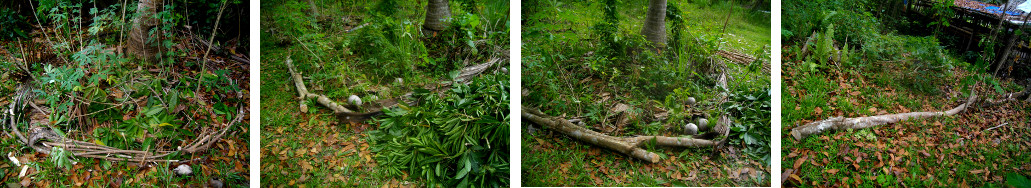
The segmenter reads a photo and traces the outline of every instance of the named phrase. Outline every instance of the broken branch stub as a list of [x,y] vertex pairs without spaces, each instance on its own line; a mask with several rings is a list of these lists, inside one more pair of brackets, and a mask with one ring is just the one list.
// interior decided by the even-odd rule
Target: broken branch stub
[[834,117],[828,119],[811,122],[801,126],[792,129],[790,133],[796,140],[801,140],[813,134],[820,134],[824,132],[830,131],[852,129],[861,129],[874,127],[882,125],[895,123],[912,119],[916,119],[943,116],[951,116],[963,111],[975,101],[977,96],[972,94],[969,99],[965,103],[947,111],[935,112],[916,112],[884,115],[852,118]]
[[317,102],[323,105],[337,113],[343,112],[346,113],[352,113],[353,111],[332,101],[331,99],[323,95],[309,93],[304,84],[302,76],[296,71],[293,65],[290,57],[288,56],[285,62],[287,65],[299,94],[300,104],[300,110],[305,113],[309,110],[307,106],[304,101],[310,98],[315,98]]
[[698,147],[715,146],[718,142],[707,140],[684,137],[648,136],[624,137],[616,137],[604,134],[582,127],[576,125],[562,118],[548,116],[536,109],[527,107],[522,107],[521,117],[531,122],[545,126],[552,130],[569,136],[575,139],[595,145],[614,150],[648,162],[655,163],[659,162],[659,155],[641,148],[646,143],[653,143],[657,146],[686,147]]

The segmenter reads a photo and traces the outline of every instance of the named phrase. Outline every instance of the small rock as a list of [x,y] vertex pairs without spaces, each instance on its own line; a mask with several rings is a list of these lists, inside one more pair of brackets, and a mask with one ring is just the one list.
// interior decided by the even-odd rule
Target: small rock
[[218,188],[222,188],[224,184],[223,183],[219,178],[213,178],[207,183],[209,183],[209,187]]
[[183,164],[182,164],[173,169],[173,171],[174,173],[181,176],[184,176],[192,174],[192,169],[189,165]]
[[696,99],[692,97],[688,97],[687,100],[687,105],[694,106],[696,102]]
[[502,71],[500,72],[507,73],[508,73],[508,69],[503,67],[504,68],[499,69]]
[[684,130],[687,135],[696,135],[698,132],[698,126],[693,123],[689,123],[684,126]]
[[361,98],[355,95],[351,95],[348,99],[348,103],[358,106],[360,106],[362,105],[362,101]]
[[699,130],[704,131],[708,131],[709,125],[709,123],[707,119],[703,118],[699,118],[697,121],[697,125],[699,126]]

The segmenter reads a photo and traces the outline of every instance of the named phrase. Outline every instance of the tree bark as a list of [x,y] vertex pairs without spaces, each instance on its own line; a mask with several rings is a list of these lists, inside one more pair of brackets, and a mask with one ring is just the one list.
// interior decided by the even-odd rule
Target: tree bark
[[423,28],[424,34],[435,33],[445,30],[448,27],[449,23],[448,21],[451,17],[449,6],[447,0],[428,0],[426,8],[426,14],[424,23]]
[[649,41],[657,48],[661,48],[665,47],[666,43],[666,29],[665,24],[666,0],[650,0],[647,14],[645,22],[641,32],[646,38]]
[[160,41],[156,40],[150,32],[154,28],[158,26],[162,21],[156,18],[157,10],[163,6],[163,0],[140,0],[137,10],[140,14],[140,16],[134,19],[129,41],[128,48],[129,53],[132,54],[149,62],[154,62],[158,60],[157,56],[160,51]]
[[1015,32],[1008,34],[1007,40],[1005,40],[1006,44],[1001,53],[995,60],[996,67],[995,65],[992,75],[996,76],[1000,76],[998,74],[1001,69],[1005,68],[1004,64],[1008,64],[1007,60],[1010,53],[1018,37]]
[[646,136],[624,137],[616,137],[607,135],[582,127],[576,125],[562,118],[548,116],[536,109],[527,107],[522,107],[521,117],[534,123],[545,126],[554,131],[556,131],[578,140],[620,152],[631,156],[635,158],[654,163],[660,162],[658,154],[646,150],[640,147],[654,140],[655,146],[688,147],[701,147],[714,146],[719,143],[711,140],[698,139],[686,137]]
[[313,17],[318,18],[320,15],[319,11],[314,1],[315,0],[307,0],[311,8],[312,14]]
[[942,116],[951,116],[959,113],[963,111],[976,100],[977,96],[972,94],[966,103],[960,105],[950,110],[941,112],[916,112],[884,115],[852,118],[834,117],[823,120],[811,122],[804,125],[792,129],[790,134],[797,140],[801,140],[811,135],[833,130],[860,129],[869,128],[887,124],[895,123],[906,120]]

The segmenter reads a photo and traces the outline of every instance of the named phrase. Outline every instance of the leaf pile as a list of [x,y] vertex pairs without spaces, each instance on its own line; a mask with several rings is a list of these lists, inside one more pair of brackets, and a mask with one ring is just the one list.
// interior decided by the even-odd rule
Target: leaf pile
[[430,187],[438,185],[445,187],[504,187],[509,185],[509,116],[508,77],[504,75],[498,76],[491,75],[476,78],[469,84],[458,84],[440,96],[427,90],[417,91],[413,96],[422,100],[418,106],[409,107],[403,106],[385,111],[388,116],[380,121],[380,129],[369,133],[373,141],[372,150],[378,153],[376,160],[390,173],[396,175],[410,173],[414,177],[422,177]]

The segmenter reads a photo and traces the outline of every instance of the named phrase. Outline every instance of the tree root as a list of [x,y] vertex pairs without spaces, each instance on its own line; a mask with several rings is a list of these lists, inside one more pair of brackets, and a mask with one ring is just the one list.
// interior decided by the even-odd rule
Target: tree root
[[617,151],[648,162],[655,163],[659,162],[659,158],[658,154],[646,150],[641,147],[647,143],[653,143],[657,146],[688,147],[704,147],[717,145],[719,142],[709,140],[686,137],[646,136],[625,137],[621,138],[607,135],[582,127],[576,125],[562,118],[548,116],[536,109],[528,107],[522,107],[521,117],[534,123],[549,127],[550,129],[588,143]]
[[942,116],[951,116],[959,113],[963,111],[969,106],[975,102],[977,98],[976,94],[971,94],[969,98],[965,103],[958,106],[947,111],[937,112],[916,112],[884,115],[852,118],[834,117],[828,119],[811,122],[801,126],[792,129],[790,133],[796,140],[801,140],[811,135],[833,130],[860,129],[869,128],[887,124],[895,123],[906,120],[924,118]]

